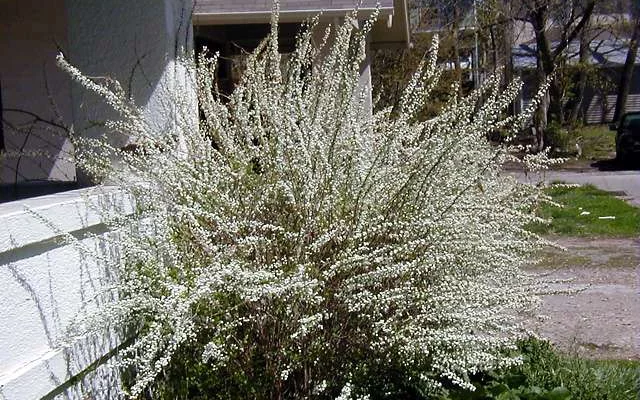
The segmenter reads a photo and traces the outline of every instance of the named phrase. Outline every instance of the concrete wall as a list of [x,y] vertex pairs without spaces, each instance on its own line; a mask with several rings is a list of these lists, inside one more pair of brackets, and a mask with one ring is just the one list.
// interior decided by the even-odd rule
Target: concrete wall
[[[144,116],[159,129],[167,129],[174,123],[176,111],[167,99],[166,93],[176,89],[176,85],[190,86],[189,77],[174,61],[192,48],[191,0],[111,0],[106,2],[97,0],[0,0],[0,75],[3,108],[17,109],[33,113],[46,120],[74,127],[76,134],[97,136],[106,133],[99,125],[108,119],[116,116],[102,100],[70,81],[69,77],[55,65],[55,57],[61,50],[70,62],[87,75],[114,79],[120,82],[126,92],[143,111]],[[25,156],[3,160],[0,184],[37,180],[72,181],[76,179],[75,165],[69,160],[73,150],[62,129],[38,122],[29,114],[5,110],[4,117],[9,123],[3,125],[7,151],[29,150],[48,153],[33,157]],[[129,137],[108,132],[114,144],[126,144]],[[18,133],[13,127],[23,127]],[[194,104],[194,116],[198,112]]]
[[67,47],[66,18],[64,0],[1,0],[0,5],[0,83],[2,91],[2,104],[4,109],[20,110],[25,112],[5,110],[2,114],[7,123],[3,124],[4,139],[7,151],[47,152],[47,155],[26,155],[0,159],[0,184],[31,180],[44,180],[67,181],[75,179],[75,166],[64,158],[73,151],[69,141],[65,139],[64,130],[35,120],[31,112],[44,120],[58,122],[53,102],[64,122],[70,122],[72,114],[70,80],[55,64],[55,58],[60,48]]
[[65,348],[60,344],[70,323],[83,303],[115,280],[113,272],[95,258],[89,256],[77,246],[61,240],[65,234],[70,234],[93,253],[117,258],[117,250],[108,239],[115,234],[107,232],[96,206],[107,207],[125,214],[132,211],[131,201],[118,192],[90,193],[91,188],[68,192],[0,205],[0,280],[2,287],[0,295],[0,399],[8,400],[51,398],[83,398],[108,399],[117,398],[118,380],[117,370],[102,365],[86,376],[81,373],[117,346],[116,335],[106,334],[100,337],[88,337],[79,341],[71,348]]
[[[107,2],[95,0],[67,0],[67,16],[69,23],[69,42],[68,59],[86,75],[109,78],[119,81],[127,95],[141,108],[146,119],[158,130],[171,129],[175,122],[177,113],[184,113],[186,110],[176,110],[169,100],[170,94],[180,87],[187,88],[191,87],[190,77],[177,65],[176,60],[192,49],[191,2],[179,0],[135,0],[111,0]],[[114,132],[107,132],[99,125],[106,120],[117,116],[101,99],[74,83],[72,92],[75,127],[84,136],[98,136],[106,133],[113,144],[120,147],[131,142],[128,136]],[[194,101],[192,111],[197,118],[197,107]],[[186,89],[184,93],[193,93]],[[79,179],[84,179],[79,172]]]

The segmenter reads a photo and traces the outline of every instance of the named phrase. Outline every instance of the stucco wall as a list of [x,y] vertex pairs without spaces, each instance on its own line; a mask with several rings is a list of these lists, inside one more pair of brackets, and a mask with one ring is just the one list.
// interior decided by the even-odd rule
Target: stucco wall
[[[102,100],[75,84],[55,64],[55,56],[62,51],[69,61],[87,75],[114,79],[120,82],[126,92],[143,111],[144,116],[159,129],[165,129],[173,123],[176,111],[167,100],[166,93],[175,90],[176,85],[190,86],[188,75],[174,61],[192,48],[191,0],[138,0],[134,2],[123,0],[100,1],[96,0],[1,0],[0,5],[0,75],[3,108],[27,111],[45,120],[74,128],[76,134],[97,136],[106,132],[99,126],[106,120],[115,116]],[[76,179],[75,165],[70,160],[73,150],[62,129],[40,122],[34,123],[34,115],[5,110],[3,117],[9,122],[3,128],[7,151],[25,150],[44,154],[7,158],[1,161],[0,184],[37,180],[72,181]],[[129,138],[109,132],[114,144],[125,144]],[[22,128],[18,133],[14,127]]]
[[[58,122],[55,108],[67,124],[71,118],[71,92],[69,79],[55,64],[55,58],[60,48],[65,48],[67,44],[65,7],[64,0],[37,1],[33,0],[1,0],[0,5],[0,83],[2,87],[2,107],[32,113],[45,120]],[[22,112],[5,110],[3,114],[5,144],[8,151],[24,150],[32,153],[46,151],[46,155],[26,155],[0,160],[0,184],[31,180],[46,180],[67,181],[75,179],[75,166],[64,158],[73,150],[69,141],[65,139],[63,130],[41,122],[35,122],[33,115]]]
[[[146,119],[158,130],[171,129],[179,112],[184,114],[185,110],[176,110],[170,99],[170,94],[183,87],[185,96],[193,96],[193,92],[187,89],[191,86],[191,79],[175,61],[192,49],[191,2],[179,0],[135,0],[111,0],[107,2],[94,0],[66,0],[69,25],[69,42],[68,59],[86,75],[97,77],[107,77],[118,81],[129,97],[141,108]],[[116,116],[103,100],[74,83],[72,92],[75,127],[84,136],[98,136],[105,133],[100,123]],[[106,132],[113,145],[122,147],[130,142],[130,137],[114,132]],[[197,118],[197,108],[195,101],[191,110]]]
[[[113,272],[77,247],[60,241],[68,233],[92,252],[100,252],[116,258],[118,250],[110,245],[109,234],[91,202],[98,202],[126,213],[131,211],[130,201],[116,194],[98,194],[85,198],[86,189],[9,203],[0,204],[0,317],[0,396],[2,400],[71,398],[113,399],[118,397],[118,370],[108,368],[101,358],[119,344],[116,335],[108,333],[82,339],[69,349],[61,345],[68,325],[83,303],[104,285],[113,283]],[[197,118],[197,104],[179,110],[166,94],[178,91],[192,100],[192,77],[175,62],[191,44],[190,4],[181,0],[109,0],[68,0],[36,1],[0,0],[0,29],[8,30],[4,22],[28,32],[30,25],[18,21],[17,14],[5,13],[11,6],[22,13],[27,5],[33,6],[33,12],[42,16],[43,29],[49,26],[45,19],[59,18],[58,32],[66,57],[87,75],[109,77],[121,81],[124,88],[156,129],[171,129],[177,117]],[[102,101],[76,85],[72,86],[63,73],[60,93],[67,93],[68,119],[79,133],[90,135],[106,134],[115,144],[128,140],[95,126],[114,115]],[[24,91],[25,105],[41,104],[44,110],[47,97],[33,91],[35,84],[30,87],[15,86]],[[25,54],[25,59],[36,56],[48,60],[57,54],[57,47],[40,46],[36,39],[32,53]],[[25,82],[37,76],[35,68],[24,72]],[[0,34],[0,47],[11,50],[6,37]],[[21,68],[13,67],[15,77]]]

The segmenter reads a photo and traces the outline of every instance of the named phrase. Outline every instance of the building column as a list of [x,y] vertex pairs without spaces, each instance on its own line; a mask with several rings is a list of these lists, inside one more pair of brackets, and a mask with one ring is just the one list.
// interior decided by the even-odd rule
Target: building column
[[[143,115],[154,129],[160,132],[172,129],[177,122],[177,113],[185,110],[176,110],[171,96],[178,90],[184,90],[187,95],[195,97],[195,92],[188,89],[192,80],[177,61],[192,50],[192,4],[190,0],[111,0],[107,1],[89,0],[67,0],[66,5],[69,24],[68,33],[69,46],[65,54],[69,62],[90,77],[107,77],[118,81],[128,96],[142,109]],[[117,117],[116,113],[100,98],[74,82],[72,89],[73,119],[76,133],[90,137],[97,137],[106,133],[100,123]],[[134,140],[125,133],[107,132],[109,141],[117,147],[122,147]],[[78,179],[85,182],[88,178],[78,170]],[[197,107],[193,111],[197,119]]]

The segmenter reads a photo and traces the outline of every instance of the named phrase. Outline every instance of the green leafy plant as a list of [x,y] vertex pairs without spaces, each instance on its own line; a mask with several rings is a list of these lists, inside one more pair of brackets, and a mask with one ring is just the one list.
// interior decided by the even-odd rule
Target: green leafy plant
[[559,185],[545,189],[554,202],[560,205],[544,204],[539,209],[540,216],[549,220],[549,224],[536,223],[530,226],[533,231],[540,233],[575,236],[633,237],[637,237],[640,232],[640,209],[631,205],[610,193],[599,189],[591,185],[575,187],[564,185]]
[[456,400],[487,400],[492,399],[511,400],[585,400],[608,399],[635,400],[640,390],[640,363],[632,361],[612,361],[589,360],[561,354],[547,341],[532,338],[519,342],[519,351],[523,358],[523,363],[515,367],[477,375],[472,380],[476,386],[476,390],[470,391],[455,389],[445,399]]

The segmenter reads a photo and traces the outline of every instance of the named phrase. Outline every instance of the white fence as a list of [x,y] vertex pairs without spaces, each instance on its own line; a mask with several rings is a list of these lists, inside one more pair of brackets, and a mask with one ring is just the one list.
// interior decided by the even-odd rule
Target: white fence
[[112,399],[116,398],[119,379],[117,371],[103,364],[106,356],[118,346],[115,335],[85,338],[69,348],[61,346],[60,341],[65,338],[65,331],[85,300],[90,299],[101,287],[114,281],[112,274],[104,265],[64,239],[65,235],[72,235],[84,246],[103,254],[117,251],[104,240],[109,233],[95,207],[97,202],[102,207],[107,206],[124,213],[132,213],[131,202],[115,191],[90,194],[89,188],[8,203],[0,205],[0,400],[41,399]]
[[[599,95],[594,95],[592,98],[586,111],[585,120],[586,124],[596,124],[612,122],[614,114],[617,95],[608,95],[604,98]],[[640,111],[640,94],[629,94],[628,97],[626,107],[626,112],[631,112]]]

